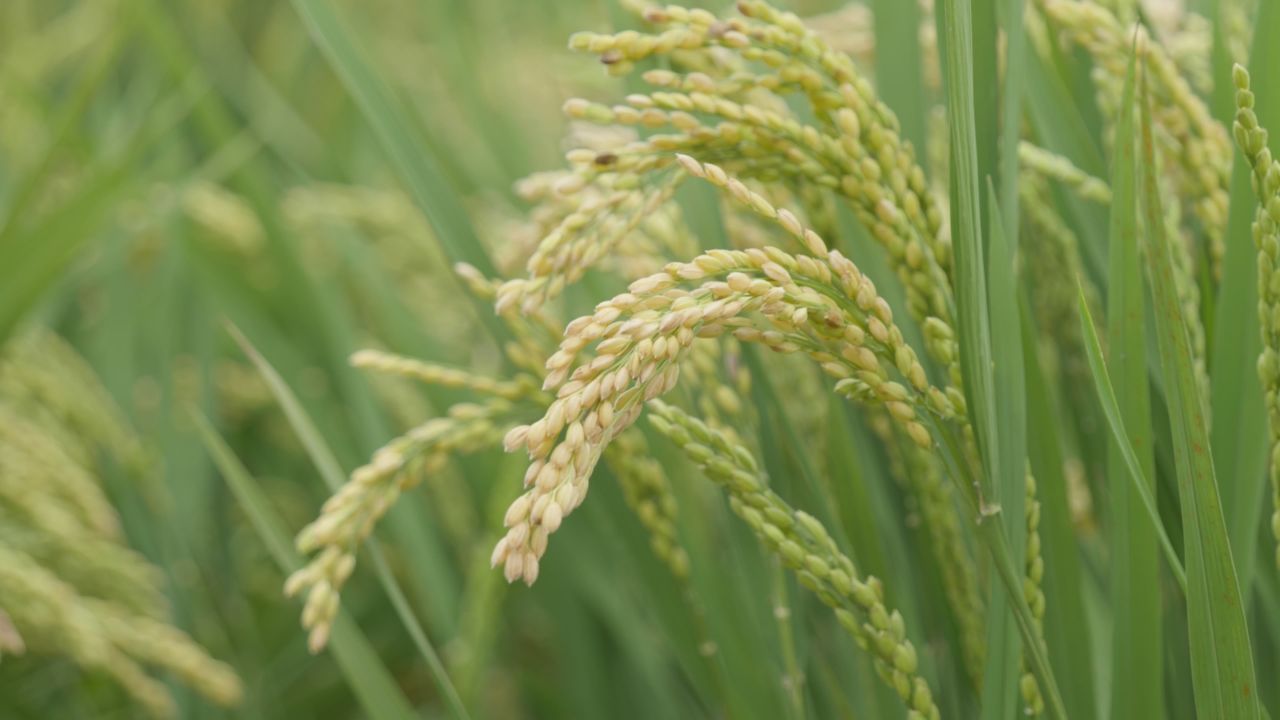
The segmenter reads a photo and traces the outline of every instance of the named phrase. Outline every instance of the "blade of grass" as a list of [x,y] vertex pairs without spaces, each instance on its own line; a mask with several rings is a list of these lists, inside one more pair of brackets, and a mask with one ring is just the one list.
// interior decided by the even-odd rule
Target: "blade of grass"
[[942,3],[941,23],[945,31],[947,83],[951,150],[953,243],[955,256],[954,280],[962,371],[970,414],[986,471],[979,480],[982,496],[988,498],[994,494],[992,484],[997,476],[992,470],[999,456],[991,450],[997,441],[990,335],[979,190],[980,182],[973,96],[971,9],[969,0],[947,0]]
[[1186,573],[1162,523],[1142,464],[1125,428],[1119,404],[1103,358],[1103,353],[1083,291],[1079,289],[1078,301],[1087,357],[1100,403],[1121,457],[1149,519],[1158,534],[1166,557],[1179,583],[1185,591],[1187,586]]
[[[1143,172],[1144,203],[1150,275],[1155,305],[1155,321],[1171,425],[1182,509],[1188,588],[1188,621],[1195,702],[1200,717],[1233,718],[1260,718],[1253,661],[1244,610],[1221,503],[1203,406],[1192,367],[1192,352],[1175,285],[1171,240],[1166,237],[1162,204],[1155,171]],[[1140,83],[1142,167],[1153,170],[1156,166],[1150,100],[1144,74]]]
[[1071,717],[1091,717],[1100,715],[1095,692],[1095,661],[1091,644],[1090,615],[1085,611],[1086,584],[1092,581],[1081,571],[1080,548],[1073,524],[1065,474],[1061,416],[1053,388],[1046,377],[1037,348],[1038,334],[1033,322],[1024,278],[1021,312],[1024,367],[1027,391],[1027,450],[1030,466],[1036,478],[1041,508],[1041,533],[1044,562],[1043,589],[1047,598],[1044,621],[1045,637],[1055,674],[1061,684],[1066,709]]
[[[1002,227],[1003,223],[994,183],[987,177],[990,228],[987,274],[991,318],[992,374],[996,415],[995,426],[999,444],[988,451],[999,453],[998,460],[988,471],[995,475],[994,495],[987,500],[1000,508],[999,519],[1007,536],[1016,567],[1025,567],[1027,532],[1026,518],[1025,435],[1026,414],[1020,331],[1013,277],[1014,271]],[[984,672],[983,717],[995,720],[1018,716],[1021,699],[1018,692],[1022,666],[1017,626],[1007,606],[1007,600],[999,588],[1000,578],[993,575],[990,579],[986,667]]]
[[[1152,497],[1156,490],[1147,363],[1144,290],[1137,243],[1136,153],[1134,131],[1134,85],[1135,59],[1131,57],[1115,133],[1112,187],[1108,313],[1109,374],[1116,378],[1120,393],[1117,416],[1126,429],[1143,473],[1140,477],[1129,472],[1118,442],[1110,443],[1107,463],[1110,495],[1113,625],[1113,651],[1111,717],[1163,716],[1161,614],[1156,536],[1148,531],[1142,514],[1154,506],[1150,501],[1146,510],[1138,504],[1144,501],[1133,484],[1117,481],[1124,473],[1141,483]],[[1094,361],[1095,344],[1089,343],[1090,361]]]
[[1215,118],[1229,128],[1234,110],[1234,86],[1225,79],[1230,78],[1233,61],[1229,54],[1228,41],[1228,12],[1232,2],[1219,0],[1204,0],[1200,12],[1211,21],[1211,34],[1212,46],[1210,52],[1211,72],[1214,79],[1212,91],[1209,97],[1210,108]]
[[[284,412],[291,427],[331,492],[337,491],[346,481],[346,477],[336,457],[290,387],[279,374],[234,325],[227,323],[226,328],[266,382],[273,396]],[[374,563],[376,573],[396,612],[417,649],[426,662],[434,680],[449,707],[453,717],[466,720],[469,715],[439,656],[410,607],[407,597],[392,573],[376,539],[371,537],[364,543]]]
[[[955,289],[962,370],[969,399],[969,410],[985,466],[977,479],[983,497],[994,497],[994,483],[1006,473],[1016,473],[1020,480],[1025,468],[1020,460],[1016,467],[1000,467],[1012,454],[1001,453],[993,368],[993,351],[988,301],[979,190],[977,132],[975,127],[972,10],[969,0],[943,0],[940,17],[951,146],[953,244],[955,248]],[[977,530],[989,549],[1022,638],[1024,650],[1041,689],[1049,716],[1056,719],[1066,717],[1059,692],[1022,590],[1022,574],[1001,522],[981,521]],[[1008,622],[1007,617],[996,617],[995,622]]]
[[[365,636],[345,612],[340,612],[329,643],[333,655],[355,695],[370,717],[391,720],[399,718],[407,720],[416,717],[408,701]],[[286,575],[299,567],[301,562],[269,501],[231,449],[203,415],[193,411],[192,416],[204,444],[256,531],[282,572]]]

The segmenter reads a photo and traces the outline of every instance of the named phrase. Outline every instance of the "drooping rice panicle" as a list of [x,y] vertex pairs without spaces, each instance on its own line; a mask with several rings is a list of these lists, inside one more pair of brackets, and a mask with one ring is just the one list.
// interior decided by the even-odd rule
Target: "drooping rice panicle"
[[75,457],[82,465],[90,466],[98,450],[106,449],[132,472],[144,474],[151,461],[120,410],[99,381],[92,367],[66,342],[50,332],[31,332],[12,339],[0,360],[0,394],[7,405],[19,411],[45,433],[55,437],[62,451]]
[[[540,421],[513,429],[503,442],[508,451],[524,448],[532,461],[524,477],[528,490],[513,503],[505,520],[510,531],[494,550],[493,564],[502,564],[507,579],[534,582],[549,536],[586,497],[588,480],[606,445],[636,420],[644,402],[673,389],[679,376],[679,362],[696,339],[730,335],[786,353],[804,352],[837,380],[836,391],[862,402],[883,405],[916,443],[929,448],[934,441],[922,420],[959,418],[953,395],[930,384],[925,370],[893,321],[892,311],[877,293],[874,284],[838,251],[828,250],[818,235],[792,222],[794,216],[773,211],[812,254],[796,256],[774,248],[709,252],[687,263],[672,263],[661,273],[633,282],[628,292],[599,304],[594,314],[578,318],[567,327],[559,350],[548,359],[546,388],[557,390],[557,397]],[[578,356],[596,342],[594,358],[578,363]],[[697,282],[698,286],[685,290],[681,284]],[[762,199],[753,199],[767,215]],[[903,383],[890,378],[895,371]]]
[[[1237,64],[1232,72],[1236,89],[1236,114],[1233,128],[1236,143],[1252,168],[1251,181],[1258,203],[1252,226],[1253,239],[1258,253],[1258,309],[1263,349],[1258,361],[1258,370],[1264,393],[1270,431],[1270,448],[1269,461],[1273,500],[1272,530],[1276,540],[1280,543],[1280,284],[1275,280],[1280,269],[1280,163],[1273,156],[1268,146],[1268,131],[1259,125],[1254,107],[1255,99],[1250,87],[1249,72]],[[1277,545],[1276,562],[1280,566],[1280,545]]]
[[913,643],[907,638],[901,614],[885,606],[882,586],[876,577],[862,578],[819,521],[805,513],[794,510],[782,498],[770,490],[750,451],[671,405],[652,400],[650,422],[700,466],[706,475],[729,493],[731,508],[807,587],[836,612],[838,620],[875,659],[876,670],[885,683],[895,690],[907,708],[909,719],[935,719],[941,717],[926,681],[918,673],[918,657]]
[[50,651],[65,654],[80,666],[112,676],[128,694],[153,717],[171,717],[177,709],[162,684],[152,679],[114,647],[102,632],[97,617],[72,587],[25,554],[15,552],[0,543],[0,603],[21,633],[28,652]]
[[1257,8],[1254,0],[1230,0],[1220,5],[1219,21],[1221,33],[1229,58],[1236,63],[1243,63],[1247,61],[1254,34],[1252,22],[1253,15]]
[[[625,501],[649,533],[652,548],[678,579],[687,580],[688,558],[676,535],[676,501],[668,480],[660,465],[647,456],[645,439],[634,432],[624,432],[618,438],[618,447],[607,450],[604,459],[621,484]],[[513,333],[524,340],[524,346],[517,351],[522,356],[533,350],[536,377],[545,381],[545,358],[555,347],[554,342],[541,343],[534,340],[528,326],[531,319],[542,324],[545,331],[552,324],[544,316],[507,314],[507,322]],[[544,392],[538,402],[538,410],[545,413],[553,398]],[[714,376],[708,374],[703,377],[710,385]],[[716,393],[723,401],[725,393]],[[508,347],[508,355],[514,350]]]
[[[517,305],[527,313],[563,292],[564,287],[580,279],[587,269],[598,263],[643,222],[671,198],[681,179],[680,173],[667,173],[650,188],[639,186],[639,168],[631,168],[629,172],[618,172],[623,168],[615,167],[610,173],[596,174],[594,180],[610,189],[597,197],[587,198],[541,241],[527,264],[528,278],[508,281],[499,290],[497,304],[498,312]],[[581,175],[571,175],[563,178],[557,190],[565,195],[579,192],[586,181]]]
[[452,455],[488,449],[499,441],[512,408],[506,400],[495,399],[483,404],[461,403],[450,408],[446,416],[431,419],[392,441],[376,452],[370,462],[353,472],[351,480],[326,502],[319,517],[306,526],[298,535],[296,543],[300,552],[315,555],[308,563],[289,577],[285,586],[286,594],[292,596],[306,591],[307,597],[302,617],[302,625],[310,631],[309,646],[316,653],[326,645],[339,605],[339,593],[354,569],[359,546],[400,496],[426,476],[439,471]]
[[[545,413],[553,398],[537,386],[546,373],[542,360],[554,346],[549,339],[560,332],[553,321],[537,309],[528,314],[509,312],[502,317],[514,337],[503,349],[514,366],[532,368],[533,372],[517,372],[511,380],[499,380],[380,351],[364,350],[351,357],[355,367],[408,377],[436,386],[468,389],[491,398],[484,404],[461,403],[451,406],[444,417],[431,419],[378,450],[368,464],[354,471],[349,481],[326,502],[319,517],[300,532],[296,542],[301,552],[313,554],[312,560],[287,580],[286,594],[308,593],[302,623],[311,632],[310,645],[314,653],[325,646],[340,603],[340,592],[356,566],[356,550],[404,492],[440,470],[451,457],[487,449],[497,444],[507,430],[529,408]],[[662,467],[648,456],[644,439],[634,433],[624,433],[604,456],[623,489],[625,499],[649,534],[654,551],[680,581],[687,582],[688,557],[675,532],[676,501]],[[465,264],[455,269],[468,288],[481,299],[494,299],[502,288]]]
[[[684,76],[667,70],[649,71],[644,77],[660,87],[675,90],[629,95],[625,105],[607,106],[574,99],[565,106],[570,116],[598,123],[672,127],[678,133],[657,135],[602,153],[570,153],[582,175],[565,186],[573,192],[596,176],[607,177],[616,172],[645,173],[668,167],[672,152],[683,152],[706,162],[721,163],[728,172],[744,179],[789,177],[836,190],[850,199],[860,220],[887,250],[908,291],[912,316],[950,325],[949,242],[941,206],[930,192],[909,144],[899,138],[897,120],[857,73],[848,57],[831,49],[793,14],[780,12],[763,3],[745,2],[738,4],[744,16],[719,20],[709,13],[672,6],[645,10],[645,19],[662,30],[652,35],[629,30],[613,35],[579,33],[569,46],[597,54],[612,72],[627,72],[633,63],[650,57],[672,55],[684,60],[690,53],[725,50],[777,72],[758,75],[759,82],[748,82],[740,68],[725,81],[698,71]],[[825,127],[806,126],[783,105],[758,96],[747,104],[742,96],[745,89],[782,94],[796,87],[802,90],[825,123]],[[523,287],[536,279],[513,281],[500,304],[506,306],[523,297]],[[716,118],[717,124],[706,124],[699,116]]]
[[[755,213],[768,219],[786,232],[789,237],[801,247],[812,251],[817,234],[802,226],[794,214],[787,210],[779,210],[740,181],[730,176],[719,166],[708,163],[701,163],[687,155],[679,155],[679,159],[685,170],[693,176],[707,181],[727,192],[729,196]],[[928,316],[924,325],[926,343],[932,357],[944,363],[948,370],[952,385],[948,393],[959,412],[963,413],[964,403],[963,391],[959,389],[959,377],[958,354],[950,325],[938,316]],[[917,276],[912,279],[919,284],[927,283],[927,277]],[[949,301],[939,306],[948,306]]]
[[197,182],[189,186],[182,192],[181,203],[183,210],[212,237],[224,244],[238,254],[250,258],[260,255],[265,243],[265,232],[255,211],[242,197],[220,186],[205,182]]

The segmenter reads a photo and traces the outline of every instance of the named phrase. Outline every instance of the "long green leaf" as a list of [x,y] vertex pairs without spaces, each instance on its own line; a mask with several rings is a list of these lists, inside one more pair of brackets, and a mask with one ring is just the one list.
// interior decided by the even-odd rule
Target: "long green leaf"
[[1186,574],[1178,555],[1163,526],[1151,490],[1152,481],[1148,480],[1141,461],[1125,428],[1121,410],[1105,362],[1090,310],[1081,288],[1078,294],[1082,331],[1085,341],[1085,348],[1096,391],[1118,451],[1132,481],[1132,486],[1141,500],[1147,517],[1158,534],[1168,562],[1181,586],[1186,589]]
[[1175,285],[1172,240],[1167,237],[1157,176],[1150,104],[1144,73],[1140,98],[1144,203],[1150,274],[1155,306],[1155,322],[1169,413],[1181,500],[1188,587],[1188,623],[1193,684],[1198,715],[1205,718],[1244,719],[1260,717],[1255,674],[1244,610],[1221,504],[1203,405],[1193,370],[1190,343]]
[[[1001,523],[1008,538],[1017,567],[1025,567],[1027,532],[1025,509],[1026,413],[1020,323],[1014,285],[1014,269],[1002,227],[1003,223],[994,184],[988,176],[990,234],[987,271],[993,363],[992,367],[998,446],[993,450],[999,453],[992,501],[999,506]],[[994,720],[1018,715],[1021,656],[1017,627],[998,584],[1002,581],[994,575],[988,580],[991,584],[987,642],[987,661],[984,675],[983,716]]]
[[1024,367],[1027,392],[1027,450],[1029,463],[1036,478],[1041,508],[1041,533],[1044,562],[1043,589],[1047,598],[1044,621],[1045,637],[1055,674],[1061,685],[1064,703],[1070,717],[1091,717],[1099,713],[1095,691],[1095,663],[1091,639],[1091,618],[1086,611],[1085,600],[1092,578],[1082,572],[1080,547],[1074,527],[1066,480],[1060,404],[1046,375],[1037,346],[1038,333],[1032,319],[1025,278],[1021,308]]
[[[986,271],[984,257],[977,134],[975,118],[972,10],[970,0],[943,0],[939,17],[948,102],[951,149],[952,196],[952,229],[955,258],[954,277],[961,362],[974,427],[984,466],[977,479],[982,497],[995,497],[995,484],[1008,473],[1020,474],[1025,470],[1020,460],[1016,467],[1002,468],[1000,462],[1009,462],[1010,456],[1001,451],[996,397]],[[1022,574],[1001,522],[983,521],[978,531],[990,551],[1023,641],[1023,648],[1041,689],[1050,718],[1066,717],[1059,692],[1022,590]],[[1006,622],[1004,612],[988,622]]]
[[[1114,439],[1108,449],[1112,561],[1110,577],[1113,607],[1112,717],[1137,717],[1145,713],[1158,717],[1163,716],[1161,612],[1157,534],[1151,532],[1143,513],[1154,513],[1155,474],[1146,348],[1144,285],[1138,250],[1138,212],[1135,188],[1137,171],[1134,114],[1134,78],[1136,59],[1131,57],[1115,132],[1109,248],[1110,256],[1107,338],[1110,351],[1108,374],[1116,379],[1121,395],[1102,400],[1109,420],[1114,412],[1128,434],[1126,447]],[[1129,470],[1125,453],[1135,453],[1142,475],[1136,475]],[[1090,363],[1097,362],[1097,344],[1092,337],[1087,343]],[[1148,491],[1145,497],[1134,484],[1118,481],[1125,474]],[[1150,518],[1163,533],[1157,514]],[[1165,546],[1172,554],[1172,547],[1164,537]]]

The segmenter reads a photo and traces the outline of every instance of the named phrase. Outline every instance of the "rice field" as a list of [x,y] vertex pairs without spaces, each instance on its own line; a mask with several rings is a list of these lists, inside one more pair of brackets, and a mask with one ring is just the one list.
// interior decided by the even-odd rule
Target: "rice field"
[[100,718],[688,718],[1263,719],[1280,713],[1280,168],[1268,136],[1280,115],[1280,0],[758,0],[665,7],[640,0],[370,0],[8,0],[0,5],[0,720]]

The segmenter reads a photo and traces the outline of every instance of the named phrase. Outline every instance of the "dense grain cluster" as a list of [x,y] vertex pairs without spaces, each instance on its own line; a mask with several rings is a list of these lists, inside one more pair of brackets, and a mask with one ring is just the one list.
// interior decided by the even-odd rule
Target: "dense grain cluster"
[[[1243,67],[1236,65],[1234,71],[1237,110],[1233,129],[1237,144],[1252,168],[1251,182],[1258,201],[1252,228],[1254,243],[1258,253],[1258,311],[1263,343],[1263,349],[1257,365],[1265,396],[1271,436],[1271,448],[1269,461],[1273,495],[1272,529],[1276,539],[1280,543],[1280,287],[1275,277],[1280,264],[1280,165],[1267,146],[1268,131],[1260,126],[1254,108],[1255,98],[1250,89],[1250,76]],[[1280,546],[1275,559],[1280,566]]]
[[[507,450],[524,449],[533,460],[524,478],[528,490],[511,507],[506,518],[508,533],[494,550],[493,563],[503,565],[508,578],[534,582],[550,534],[585,497],[589,477],[607,444],[636,420],[643,403],[671,391],[679,376],[679,362],[696,339],[731,334],[742,342],[758,343],[778,352],[805,352],[836,380],[836,391],[854,399],[884,406],[916,443],[929,448],[933,443],[925,418],[957,418],[952,394],[931,385],[919,360],[893,321],[893,314],[870,280],[838,251],[828,249],[815,233],[802,227],[791,212],[777,210],[744,188],[737,193],[760,212],[774,217],[811,255],[791,255],[775,248],[711,252],[686,263],[671,263],[664,272],[635,281],[627,292],[597,306],[595,313],[570,322],[559,350],[548,359],[545,387],[558,395],[541,420],[514,428],[504,439]],[[683,161],[688,169],[710,177],[722,172],[715,166],[702,166],[691,160]],[[594,358],[575,364],[583,350],[596,343]],[[688,291],[680,285],[700,281],[698,286]]]

